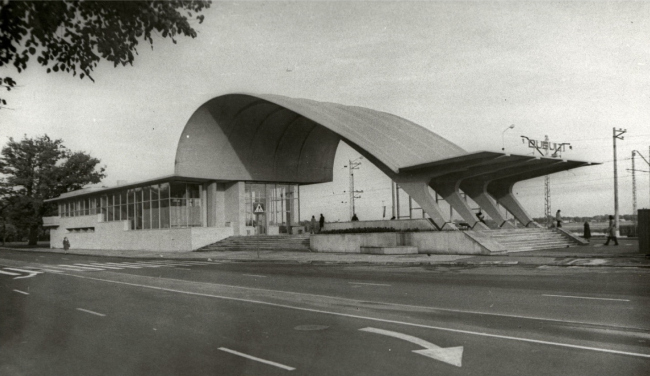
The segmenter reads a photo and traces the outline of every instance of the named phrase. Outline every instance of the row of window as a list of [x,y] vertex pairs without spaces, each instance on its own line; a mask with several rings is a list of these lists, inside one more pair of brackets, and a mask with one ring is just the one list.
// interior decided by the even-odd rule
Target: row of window
[[59,214],[63,217],[70,217],[101,214],[103,222],[128,220],[130,228],[135,230],[201,226],[201,212],[200,185],[196,184],[172,182],[121,190],[101,195],[69,200],[59,204]]

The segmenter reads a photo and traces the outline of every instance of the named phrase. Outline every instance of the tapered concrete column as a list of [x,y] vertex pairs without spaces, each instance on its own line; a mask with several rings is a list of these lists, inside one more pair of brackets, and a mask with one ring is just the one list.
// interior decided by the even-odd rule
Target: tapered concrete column
[[438,230],[449,229],[457,230],[457,227],[451,222],[447,221],[439,206],[436,204],[435,199],[430,193],[428,183],[424,180],[419,181],[398,181],[400,188],[413,198],[431,218]]
[[500,228],[513,228],[514,226],[503,217],[498,209],[494,200],[487,192],[487,181],[463,181],[460,186],[464,193],[471,197],[489,217],[496,222]]
[[478,220],[470,208],[460,194],[458,188],[460,181],[436,181],[431,183],[431,186],[447,203],[451,205],[453,209],[457,211],[462,218],[469,224],[472,229],[489,229],[486,225]]
[[515,218],[526,227],[543,227],[534,221],[532,218],[520,204],[516,199],[512,193],[512,189],[515,183],[507,182],[500,182],[497,181],[488,183],[487,190],[495,199],[511,213],[512,213]]

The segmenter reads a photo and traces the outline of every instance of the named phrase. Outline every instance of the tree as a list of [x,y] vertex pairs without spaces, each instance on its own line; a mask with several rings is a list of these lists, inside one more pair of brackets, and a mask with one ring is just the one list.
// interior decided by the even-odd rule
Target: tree
[[[132,1],[11,1],[3,0],[0,4],[0,67],[12,64],[20,73],[27,68],[30,57],[35,56],[38,63],[47,69],[47,73],[60,71],[77,75],[82,79],[86,77],[94,82],[91,73],[102,59],[112,62],[114,66],[132,64],[137,53],[138,38],[144,40],[153,48],[152,34],[156,32],[164,38],[168,37],[175,43],[178,35],[194,38],[198,35],[187,19],[194,17],[201,23],[205,16],[197,14],[210,6],[210,0]],[[10,91],[17,83],[10,77],[0,77],[0,85]],[[7,101],[0,98],[0,109]]]
[[0,173],[3,177],[0,181],[0,201],[5,209],[6,216],[18,229],[27,230],[30,245],[36,244],[39,229],[42,224],[42,217],[52,215],[56,212],[56,207],[51,204],[45,204],[44,200],[56,197],[66,192],[79,189],[88,184],[99,183],[104,176],[105,167],[96,168],[101,161],[83,152],[72,152],[63,145],[63,141],[59,139],[53,140],[45,135],[37,138],[25,138],[19,142],[10,137],[6,146],[2,149],[0,159]]

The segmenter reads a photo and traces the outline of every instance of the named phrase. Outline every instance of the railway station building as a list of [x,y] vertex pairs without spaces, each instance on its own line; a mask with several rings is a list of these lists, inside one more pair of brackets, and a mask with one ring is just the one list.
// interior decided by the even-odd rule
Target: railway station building
[[168,251],[194,250],[231,236],[279,235],[300,233],[300,186],[332,181],[334,158],[340,141],[345,142],[380,169],[421,206],[435,231],[458,230],[441,210],[435,198],[436,194],[444,199],[474,231],[489,230],[487,226],[478,220],[460,192],[471,198],[497,224],[496,229],[511,226],[496,206],[501,204],[523,227],[540,227],[512,194],[513,185],[520,181],[588,165],[588,162],[490,152],[469,152],[425,128],[395,115],[366,108],[273,95],[228,94],[213,98],[198,108],[189,119],[182,132],[176,150],[174,173],[168,176],[106,188],[87,188],[66,193],[47,201],[58,205],[58,216],[44,218],[44,227],[50,229],[52,247],[59,248],[66,236],[75,248]]

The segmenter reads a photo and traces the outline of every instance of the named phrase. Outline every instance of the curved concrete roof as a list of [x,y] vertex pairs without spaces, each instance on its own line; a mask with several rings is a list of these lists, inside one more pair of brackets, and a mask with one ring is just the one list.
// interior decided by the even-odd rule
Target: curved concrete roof
[[332,180],[333,163],[338,144],[341,139],[383,165],[377,166],[398,173],[400,169],[465,155],[466,151],[431,131],[412,122],[394,115],[366,108],[273,95],[226,94],[212,99],[196,110],[187,123],[178,145],[175,164],[175,174],[200,178],[231,180],[277,181],[303,183],[318,183]]

